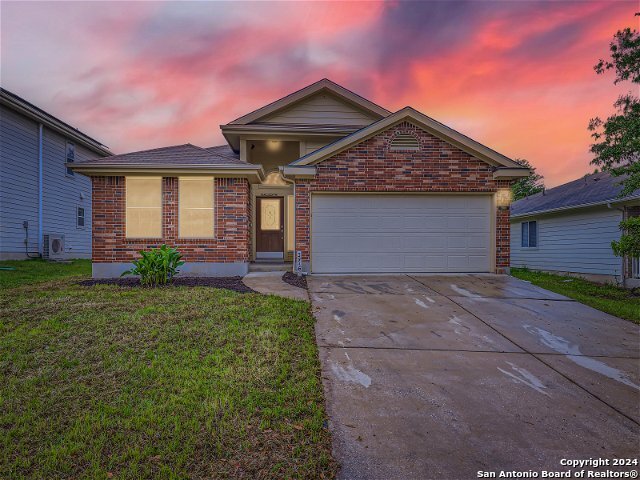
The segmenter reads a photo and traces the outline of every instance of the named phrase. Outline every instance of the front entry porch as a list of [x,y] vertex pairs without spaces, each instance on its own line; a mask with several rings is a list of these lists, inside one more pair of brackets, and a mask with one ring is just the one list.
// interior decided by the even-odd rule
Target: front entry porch
[[273,267],[275,263],[282,264],[288,264],[293,261],[294,238],[294,215],[293,186],[286,184],[271,185],[267,184],[253,185],[251,197],[252,207],[251,211],[252,237],[251,260],[255,265],[262,264],[269,265]]

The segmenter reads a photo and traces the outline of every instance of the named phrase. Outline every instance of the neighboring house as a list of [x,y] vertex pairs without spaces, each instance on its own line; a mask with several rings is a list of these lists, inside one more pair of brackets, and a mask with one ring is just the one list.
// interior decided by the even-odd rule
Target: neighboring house
[[59,259],[91,257],[91,180],[67,167],[67,163],[85,161],[113,154],[100,143],[7,90],[0,88],[0,259],[19,259],[41,256]]
[[638,260],[624,259],[615,256],[611,248],[611,241],[620,239],[621,233],[619,226],[621,219],[640,215],[640,191],[623,198],[618,197],[622,189],[619,184],[621,179],[606,173],[596,173],[514,202],[511,207],[511,264],[515,267],[526,267],[537,270],[573,274],[597,281],[612,282],[629,286],[640,286]]
[[97,277],[118,276],[142,250],[166,243],[179,248],[187,262],[182,271],[185,275],[244,275],[253,261],[291,261],[296,270],[310,273],[411,272],[505,272],[509,266],[509,187],[513,180],[528,175],[529,171],[508,158],[409,107],[393,113],[328,80],[324,79],[220,127],[228,145],[210,148],[182,145],[98,159],[70,166],[76,171],[93,177],[93,274]]

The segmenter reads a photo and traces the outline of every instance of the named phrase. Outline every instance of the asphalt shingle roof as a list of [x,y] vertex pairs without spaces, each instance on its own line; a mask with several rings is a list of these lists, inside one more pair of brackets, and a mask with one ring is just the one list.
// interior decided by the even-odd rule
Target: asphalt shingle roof
[[[622,200],[619,196],[622,189],[620,182],[624,179],[620,177],[615,177],[607,173],[602,172],[589,175],[551,189],[530,196],[512,203],[511,208],[511,216],[518,216],[533,213],[540,213],[561,208],[577,207],[589,204],[603,203],[610,200],[615,201]],[[624,198],[628,198],[640,195],[640,189],[633,194]]]
[[94,159],[84,162],[77,162],[77,164],[88,165],[152,165],[156,164],[163,165],[247,165],[247,163],[239,159],[239,155],[233,152],[228,145],[217,146],[204,148],[189,144],[180,145],[165,147]]

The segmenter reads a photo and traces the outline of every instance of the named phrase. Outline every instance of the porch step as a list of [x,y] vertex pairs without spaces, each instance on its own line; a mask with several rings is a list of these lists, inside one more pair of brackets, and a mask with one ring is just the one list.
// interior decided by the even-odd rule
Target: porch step
[[290,262],[274,262],[262,261],[260,262],[251,262],[249,265],[249,272],[265,272],[280,271],[284,272],[292,269]]

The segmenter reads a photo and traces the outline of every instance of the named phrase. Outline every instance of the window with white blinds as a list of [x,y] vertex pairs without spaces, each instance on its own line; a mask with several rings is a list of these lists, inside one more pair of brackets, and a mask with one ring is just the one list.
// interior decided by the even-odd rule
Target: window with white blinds
[[160,238],[162,235],[162,177],[126,177],[125,183],[126,195],[126,218],[125,225],[127,238]]
[[212,238],[214,235],[214,177],[180,177],[178,186],[179,190],[179,237],[184,238]]

